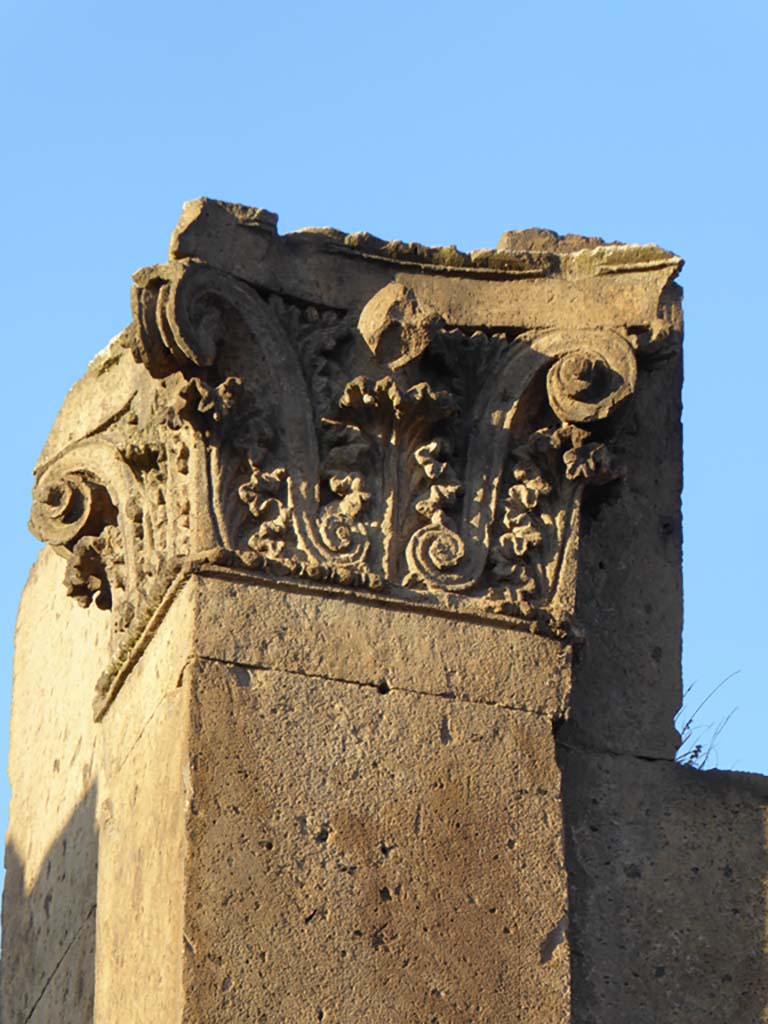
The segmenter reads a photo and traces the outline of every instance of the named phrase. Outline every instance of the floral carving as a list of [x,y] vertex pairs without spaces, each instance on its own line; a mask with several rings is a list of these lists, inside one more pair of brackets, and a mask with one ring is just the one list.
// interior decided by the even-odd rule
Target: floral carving
[[40,470],[32,516],[33,530],[67,556],[66,589],[79,603],[113,610],[116,635],[138,627],[179,566],[202,556],[258,571],[371,588],[387,587],[396,596],[529,618],[554,614],[564,565],[573,555],[582,492],[615,479],[606,424],[633,392],[636,375],[634,356],[625,338],[611,331],[529,332],[464,328],[449,324],[410,288],[389,285],[357,311],[300,306],[279,295],[263,296],[240,281],[198,263],[179,262],[140,273],[134,295],[135,320],[125,343],[143,368],[135,394],[103,427]]
[[64,580],[67,594],[75,599],[83,607],[88,607],[92,602],[102,609],[111,609],[113,604],[113,591],[124,589],[122,543],[119,531],[113,526],[107,526],[97,537],[85,536],[76,542],[66,568]]
[[398,583],[405,572],[401,562],[409,525],[415,515],[424,515],[428,504],[434,505],[434,512],[428,512],[427,517],[438,516],[439,509],[449,502],[450,485],[434,486],[426,496],[418,494],[423,476],[436,481],[447,467],[436,458],[441,442],[430,439],[436,425],[455,414],[456,403],[447,391],[434,389],[424,380],[404,389],[393,377],[387,376],[376,380],[358,376],[348,384],[338,402],[342,418],[328,422],[340,429],[343,442],[331,451],[330,462],[362,462],[377,476],[370,489],[363,492],[361,483],[356,491],[374,504],[372,519],[380,524],[377,571],[387,580]]
[[170,410],[176,420],[190,423],[196,431],[206,438],[210,438],[214,431],[218,430],[225,419],[232,410],[242,389],[242,379],[230,375],[218,386],[213,386],[198,377],[183,380],[178,384],[170,404]]
[[464,545],[450,512],[455,509],[463,487],[451,471],[448,461],[440,458],[445,450],[445,441],[432,441],[415,450],[414,457],[429,485],[427,492],[418,499],[415,506],[417,513],[428,522],[428,526],[419,528],[410,539],[406,555],[409,571],[403,585],[428,586],[435,575],[453,569],[460,561],[464,554]]
[[248,540],[248,546],[269,560],[277,560],[282,556],[285,548],[286,536],[290,530],[291,522],[290,509],[286,502],[285,490],[286,484],[286,471],[284,466],[265,472],[251,461],[251,472],[249,480],[239,488],[239,495],[246,504],[253,520],[257,523],[257,527]]
[[535,431],[527,445],[512,451],[512,478],[503,503],[502,527],[492,558],[494,575],[505,584],[505,601],[529,616],[537,604],[550,602],[554,594],[568,533],[575,528],[580,496],[585,484],[604,484],[617,477],[606,444],[587,441],[587,431],[570,425]]
[[330,490],[338,498],[324,506],[318,521],[321,535],[324,543],[330,551],[341,553],[347,551],[353,546],[356,536],[365,537],[365,529],[359,518],[364,506],[372,495],[364,489],[361,476],[354,474],[347,474],[342,476],[334,475],[328,481]]
[[588,443],[564,452],[565,474],[568,479],[574,481],[580,480],[593,483],[605,483],[615,478],[616,472],[612,465],[611,457],[607,445],[596,443]]

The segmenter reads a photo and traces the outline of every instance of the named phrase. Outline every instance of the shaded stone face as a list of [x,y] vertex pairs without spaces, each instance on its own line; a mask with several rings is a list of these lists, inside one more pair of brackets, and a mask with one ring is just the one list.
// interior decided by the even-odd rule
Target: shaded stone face
[[[19,619],[11,760],[13,794],[4,916],[6,1020],[29,1022],[392,1022],[703,1021],[744,999],[753,961],[740,961],[731,995],[710,1017],[695,1012],[699,968],[663,971],[656,989],[629,981],[637,959],[658,956],[662,928],[679,941],[674,921],[641,922],[656,850],[636,816],[661,803],[675,779],[673,715],[679,703],[680,553],[679,490],[680,260],[663,250],[535,230],[505,233],[497,248],[467,254],[321,229],[279,237],[273,213],[200,199],[186,205],[166,263],[135,274],[132,324],[101,353],[67,398],[37,467],[31,528],[47,544],[27,589]],[[728,845],[728,862],[751,880],[755,863]],[[623,768],[642,760],[644,805]],[[685,797],[678,813],[703,820],[706,801]],[[700,962],[714,962],[718,943],[705,928]],[[753,825],[763,810],[755,794],[741,802]]]

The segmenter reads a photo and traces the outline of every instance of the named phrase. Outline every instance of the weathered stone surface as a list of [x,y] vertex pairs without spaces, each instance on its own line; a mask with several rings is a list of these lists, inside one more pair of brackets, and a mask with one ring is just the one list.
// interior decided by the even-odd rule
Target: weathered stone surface
[[547,719],[490,706],[373,688],[324,678],[207,662],[190,674],[193,704],[190,752],[194,796],[189,825],[187,1016],[193,1022],[316,1020],[342,1022],[424,1020],[523,1021],[534,1007],[548,1021],[569,1021],[565,875],[562,864],[558,773]]
[[192,611],[190,594],[183,593],[177,598],[121,693],[121,700],[100,727],[99,744],[101,771],[97,942],[98,958],[95,997],[95,1019],[101,1024],[123,1024],[129,1006],[131,1021],[180,1021],[184,997],[182,982],[186,845],[183,828],[191,797],[187,753],[187,700],[183,682],[188,653]]
[[87,707],[94,686],[106,662],[110,623],[96,608],[84,610],[66,597],[62,582],[65,563],[50,550],[44,550],[33,568],[22,599],[16,637],[9,775],[12,793],[5,859],[6,875],[3,902],[4,1023],[9,1024],[61,1020],[58,1001],[44,998],[56,975],[63,971],[67,981],[56,981],[56,991],[68,990],[67,1006],[84,1009],[93,999],[94,965],[82,947],[95,925],[98,846],[96,819],[98,796],[98,772],[95,725]]
[[673,720],[680,703],[680,673],[682,610],[680,493],[682,482],[679,392],[682,374],[680,350],[670,350],[661,360],[650,359],[639,379],[633,401],[612,446],[627,471],[624,479],[605,500],[587,505],[583,514],[574,618],[585,627],[585,640],[575,660],[570,719],[563,738],[583,746],[643,756],[672,758],[679,743]]
[[703,772],[667,762],[562,749],[566,838],[570,891],[574,1024],[627,1020],[637,1024],[755,1024],[768,1020],[768,976],[765,962],[768,862],[765,841],[768,818],[768,779],[719,771]]
[[135,1007],[135,1021],[174,1020],[172,1008],[181,1006],[183,866],[186,719],[180,708],[179,677],[188,654],[190,603],[176,601],[123,691],[121,704],[103,726],[95,725],[92,712],[92,690],[110,660],[109,618],[94,606],[85,609],[67,598],[62,582],[64,561],[48,549],[42,551],[25,590],[17,629],[10,777],[13,795],[6,849],[6,879],[3,900],[4,1023],[12,1024],[81,1024],[95,1020],[124,1024],[127,1006]]
[[94,978],[96,961],[95,906],[90,914],[73,933],[64,954],[55,971],[42,991],[30,1017],[18,1019],[33,1024],[61,1022],[90,1022],[94,1020]]
[[67,398],[37,467],[31,527],[48,545],[30,579],[19,616],[11,753],[12,804],[4,904],[4,999],[7,1024],[202,1024],[215,1021],[456,1024],[759,1021],[764,1005],[763,784],[675,768],[680,618],[680,260],[663,250],[533,229],[505,233],[496,248],[466,253],[320,228],[279,236],[275,214],[199,199],[185,207],[166,263],[135,274],[132,324],[101,353]]
[[194,642],[198,654],[257,668],[279,669],[375,686],[533,711],[552,717],[566,715],[571,681],[571,647],[497,622],[481,623],[434,614],[426,616],[422,609],[369,601],[351,602],[327,591],[264,586],[235,572],[208,570],[193,582],[198,594]]
[[[680,320],[674,283],[680,260],[654,247],[608,245],[576,249],[573,238],[532,247],[526,265],[486,263],[454,253],[320,230],[280,237],[265,212],[200,200],[187,208],[172,245],[170,263],[137,272],[133,298],[134,322],[103,354],[65,404],[37,471],[31,527],[67,557],[66,586],[73,598],[111,611],[115,657],[99,688],[96,716],[103,716],[175,581],[206,564],[225,564],[267,577],[295,576],[489,620],[495,615],[567,644],[580,635],[576,608],[582,504],[596,516],[602,501],[626,492],[620,481],[649,471],[647,426],[632,409],[656,368],[678,359]],[[660,488],[668,525],[675,520],[678,481],[673,472]],[[678,413],[676,387],[666,387],[661,406],[672,424]],[[83,412],[82,394],[90,388],[94,415]],[[614,456],[624,447],[635,459],[626,465]]]

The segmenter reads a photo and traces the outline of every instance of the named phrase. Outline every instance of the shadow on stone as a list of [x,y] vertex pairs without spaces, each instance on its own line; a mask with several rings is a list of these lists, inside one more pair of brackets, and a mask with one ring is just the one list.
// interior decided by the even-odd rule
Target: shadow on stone
[[764,961],[766,909],[764,889],[768,868],[765,838],[768,780],[759,776],[717,771],[703,772],[668,762],[561,749],[571,914],[573,1024],[624,1020],[636,1024],[751,1024],[762,1020],[768,1000],[768,978]]
[[9,1024],[86,1024],[93,1021],[95,969],[95,941],[98,847],[98,835],[96,827],[97,786],[94,782],[87,790],[66,824],[41,861],[37,875],[30,887],[23,853],[9,839],[5,855],[6,878],[3,899],[3,960],[2,1022]]

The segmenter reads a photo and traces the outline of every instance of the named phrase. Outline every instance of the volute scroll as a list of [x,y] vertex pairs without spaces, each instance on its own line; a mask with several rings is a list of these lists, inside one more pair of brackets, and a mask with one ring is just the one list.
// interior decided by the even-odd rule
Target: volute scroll
[[629,335],[616,328],[473,326],[449,322],[434,304],[436,291],[395,276],[345,309],[310,304],[251,284],[198,259],[186,258],[137,272],[132,295],[133,322],[113,356],[134,361],[133,393],[97,427],[42,466],[35,484],[32,530],[67,558],[66,586],[77,601],[112,610],[116,643],[123,646],[182,565],[222,562],[251,572],[385,592],[394,599],[435,605],[447,611],[522,620],[532,628],[559,629],[572,611],[572,578],[578,558],[580,504],[586,487],[598,488],[622,475],[609,449],[613,426],[637,387],[637,365]]
[[555,359],[547,374],[547,389],[551,407],[562,422],[586,425],[607,419],[634,393],[637,379],[637,367],[635,355],[627,339],[612,330],[572,330],[544,332],[532,338],[532,348]]

